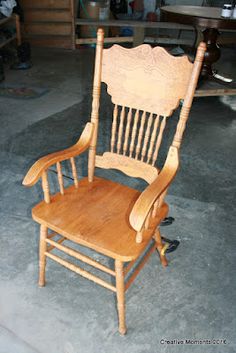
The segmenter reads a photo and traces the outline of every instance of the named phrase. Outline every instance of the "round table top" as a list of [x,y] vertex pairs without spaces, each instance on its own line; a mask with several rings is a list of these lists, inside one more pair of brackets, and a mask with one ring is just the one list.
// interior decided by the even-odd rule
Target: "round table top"
[[212,7],[188,6],[182,6],[177,5],[175,6],[165,6],[161,8],[161,11],[164,16],[164,18],[168,21],[185,24],[192,25],[196,27],[210,28],[223,29],[236,29],[236,19],[230,18],[222,18],[221,15],[222,8]]

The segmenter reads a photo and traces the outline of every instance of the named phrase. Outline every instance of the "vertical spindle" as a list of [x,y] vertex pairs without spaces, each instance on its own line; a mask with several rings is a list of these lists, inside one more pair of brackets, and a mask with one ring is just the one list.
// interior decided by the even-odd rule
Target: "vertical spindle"
[[113,153],[114,151],[115,141],[117,125],[118,110],[118,106],[116,105],[114,106],[113,115],[112,131],[111,144],[111,152]]
[[73,157],[71,158],[70,159],[72,169],[72,173],[74,181],[75,188],[78,188],[78,180],[76,167],[74,158]]
[[123,132],[123,128],[125,115],[125,108],[123,105],[122,108],[120,116],[120,120],[118,134],[117,149],[117,153],[119,154],[121,149],[121,145]]
[[150,145],[148,150],[147,159],[147,163],[149,163],[151,159],[151,157],[153,153],[154,144],[156,139],[158,126],[159,124],[159,117],[158,115],[155,119],[154,125],[152,133],[150,140]]
[[50,202],[50,193],[48,180],[47,176],[47,172],[45,170],[42,174],[42,186],[44,194],[44,199],[47,204],[51,203]]
[[141,122],[139,130],[138,138],[135,154],[135,159],[139,159],[138,158],[141,148],[141,144],[143,136],[144,130],[144,126],[146,119],[146,112],[143,112],[141,119]]
[[153,122],[153,114],[150,114],[149,118],[148,116],[148,121],[147,128],[145,134],[144,142],[143,143],[143,147],[141,153],[141,161],[144,161],[145,155],[146,155],[147,147],[150,135],[151,126]]
[[155,163],[157,159],[159,150],[161,143],[163,135],[164,130],[166,125],[166,117],[163,117],[160,127],[160,129],[157,140],[155,149],[152,159],[153,160],[152,165],[154,166]]
[[132,108],[129,108],[129,110],[127,118],[127,122],[125,134],[125,139],[123,149],[123,155],[125,155],[127,151],[129,136],[130,132],[130,128],[132,115]]
[[131,140],[130,144],[130,148],[129,157],[132,157],[133,152],[134,148],[135,138],[136,138],[137,128],[139,117],[139,110],[136,110],[132,132]]
[[60,162],[57,162],[56,167],[57,165],[58,180],[60,192],[63,196],[64,194],[64,190],[63,177],[62,173],[61,166]]

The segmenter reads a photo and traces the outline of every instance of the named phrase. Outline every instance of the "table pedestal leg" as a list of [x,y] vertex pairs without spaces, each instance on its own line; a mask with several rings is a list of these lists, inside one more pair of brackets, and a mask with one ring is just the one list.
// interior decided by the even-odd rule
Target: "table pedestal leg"
[[142,27],[134,27],[134,32],[133,47],[139,46],[139,45],[143,44],[144,40],[145,33],[145,29]]
[[217,29],[209,28],[208,28],[203,31],[204,41],[207,45],[207,49],[205,53],[203,65],[200,78],[204,81],[206,79],[211,79],[221,84],[230,84],[233,80],[232,78],[221,75],[215,70],[212,68],[212,64],[216,62],[217,62],[221,55],[221,52],[219,47],[217,44],[217,39],[219,35],[219,31]]
[[201,76],[206,77],[213,76],[212,64],[216,62],[220,57],[221,53],[219,47],[216,42],[218,37],[219,33],[217,29],[208,28],[203,31],[204,41],[207,45],[207,50],[205,53],[203,65],[201,73]]

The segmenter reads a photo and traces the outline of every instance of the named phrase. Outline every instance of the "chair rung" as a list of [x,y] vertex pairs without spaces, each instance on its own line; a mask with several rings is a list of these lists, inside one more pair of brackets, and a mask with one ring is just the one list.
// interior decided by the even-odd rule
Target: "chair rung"
[[48,235],[47,234],[47,239],[50,239],[58,235],[58,234],[54,232],[52,233]]
[[90,273],[71,263],[67,261],[66,261],[59,257],[55,255],[48,252],[45,252],[45,255],[50,258],[56,262],[69,269],[92,281],[106,288],[112,290],[110,291],[116,292],[116,287],[115,287],[103,280]]
[[137,260],[134,260],[130,262],[124,269],[124,274],[127,275],[127,274],[134,265],[136,261]]
[[[52,241],[51,246],[50,245],[47,249],[47,252],[49,252],[53,250],[56,246],[53,244],[60,244],[67,239],[64,237],[63,237],[59,239],[55,242],[56,241]],[[49,239],[49,241],[48,244],[50,241]],[[57,235],[56,233],[55,235]]]
[[126,291],[135,279],[140,271],[143,267],[149,258],[156,248],[156,244],[154,243],[148,252],[144,257],[137,267],[134,272],[126,283],[125,285],[125,289]]
[[75,257],[75,258],[84,262],[98,269],[111,275],[115,276],[115,271],[114,271],[107,267],[94,260],[89,257],[82,254],[66,246],[58,244],[58,242],[52,240],[46,239],[46,242],[61,251],[64,252],[70,256]]

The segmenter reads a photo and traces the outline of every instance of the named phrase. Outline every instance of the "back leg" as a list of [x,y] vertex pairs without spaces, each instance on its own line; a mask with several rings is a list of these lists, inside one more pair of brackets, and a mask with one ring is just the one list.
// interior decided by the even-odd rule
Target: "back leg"
[[160,257],[160,259],[162,266],[166,267],[168,264],[168,262],[165,255],[162,253],[164,246],[162,242],[161,235],[159,228],[155,231],[154,238],[156,243],[156,247]]

